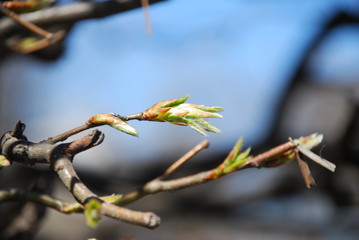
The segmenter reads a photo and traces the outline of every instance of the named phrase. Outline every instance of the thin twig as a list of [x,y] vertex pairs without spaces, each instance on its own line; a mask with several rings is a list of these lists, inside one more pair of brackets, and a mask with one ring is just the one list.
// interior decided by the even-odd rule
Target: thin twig
[[[16,201],[23,200],[29,201],[43,205],[49,207],[62,213],[68,214],[73,213],[82,213],[84,209],[82,205],[78,202],[74,202],[70,203],[59,199],[53,198],[53,197],[43,193],[40,193],[26,189],[18,188],[14,188],[7,190],[0,190],[0,202]],[[114,194],[109,196],[103,196],[99,198],[102,200],[111,203],[115,203],[109,199],[114,198]],[[120,195],[115,195],[115,197],[118,196]]]
[[[152,194],[164,191],[171,191],[175,190],[189,187],[200,184],[217,179],[213,177],[216,173],[216,168],[211,170],[210,170],[183,177],[170,180],[163,180],[156,178],[146,183],[143,187],[136,191],[134,191],[124,195],[119,204],[120,205],[125,205],[132,202],[144,197],[149,194]],[[268,151],[264,153],[258,155],[254,157],[249,161],[241,166],[240,165],[240,169],[252,167],[257,167],[265,161],[265,160],[294,148],[296,146],[290,142],[287,142]]]
[[73,156],[83,151],[85,151],[90,148],[94,147],[102,143],[104,139],[104,134],[98,130],[96,129],[87,135],[70,143],[62,145],[64,146],[64,152],[69,156]]
[[0,11],[5,15],[6,15],[11,18],[15,21],[20,25],[38,35],[45,38],[51,38],[52,34],[52,33],[49,32],[28,21],[24,20],[21,18],[14,12],[0,5]]
[[[86,123],[82,125],[65,132],[58,135],[54,137],[50,137],[46,140],[44,142],[52,144],[54,144],[58,142],[66,140],[68,138],[81,132],[89,129],[103,125],[105,125],[105,123],[101,124],[97,123],[95,124],[91,121],[93,117],[95,117],[98,115],[95,115],[89,119]],[[125,121],[134,120],[142,120],[142,113],[139,113],[126,116],[123,116],[113,113],[110,114]]]
[[305,183],[307,188],[311,188],[311,187],[316,185],[315,181],[312,175],[308,165],[307,162],[302,159],[299,154],[297,150],[295,150],[295,153],[298,165],[300,169],[300,171],[303,177],[303,179]]
[[14,12],[0,5],[0,12],[1,12],[6,15],[12,19],[20,25],[41,37],[43,37],[44,38],[34,43],[30,46],[25,47],[19,46],[19,44],[12,42],[8,42],[8,47],[9,47],[15,51],[20,53],[25,54],[31,53],[45,48],[51,45],[60,41],[64,38],[66,32],[62,30],[57,32],[54,34],[30,22],[23,19],[18,15]]
[[31,44],[31,45],[22,46],[18,39],[9,39],[7,42],[7,46],[14,51],[23,54],[27,54],[43,49],[60,41],[64,38],[66,33],[64,30],[60,30],[52,35],[51,36],[50,38],[44,38],[32,43]]
[[87,124],[85,122],[85,124],[60,134],[54,137],[51,137],[44,141],[45,142],[50,144],[54,144],[58,142],[63,141],[72,136],[81,132],[89,129],[95,127],[95,125]]
[[149,1],[147,0],[141,0],[141,4],[144,12],[145,21],[145,25],[146,33],[149,35],[153,34],[152,33],[152,29],[150,16],[149,7]]
[[113,115],[125,121],[134,120],[143,120],[143,112],[139,112],[141,113],[132,114],[127,116],[123,116],[113,113]]
[[257,155],[253,157],[253,158],[242,165],[241,164],[240,169],[256,167],[254,168],[259,168],[266,165],[266,160],[278,155],[287,151],[295,148],[297,146],[290,141],[289,141],[271,149],[263,153]]
[[81,207],[79,208],[74,208],[74,204],[73,203],[69,203],[58,199],[56,199],[46,194],[34,192],[27,189],[22,189],[16,188],[18,189],[12,188],[14,189],[6,190],[0,190],[0,202],[11,201],[26,200],[41,204],[45,206],[49,207],[63,213],[70,213],[69,209],[72,209],[71,212],[82,212],[82,206],[77,203],[76,204]]
[[[125,194],[119,203],[119,205],[125,205],[135,201],[147,195],[165,191],[172,191],[185,188],[204,183],[218,179],[218,177],[215,177],[217,168],[214,169],[197,173],[192,175],[174,179],[170,180],[161,180],[161,178],[156,178],[150,181],[143,185],[143,187],[136,191]],[[252,159],[244,163],[237,168],[236,171],[242,170],[248,168],[259,168],[266,165],[267,161],[274,157],[286,152],[290,150],[296,149],[297,145],[291,141],[287,141],[289,142],[284,143],[265,152],[252,157]],[[312,135],[301,138],[305,140],[312,138]],[[228,175],[226,174],[221,176]]]
[[169,176],[187,161],[193,157],[198,153],[205,148],[206,148],[210,145],[209,144],[208,140],[204,140],[189,151],[175,162],[168,168],[165,171],[159,178],[160,180]]
[[[81,2],[77,2],[69,4],[63,5],[55,6],[35,12],[29,13],[22,15],[22,19],[23,19],[34,24],[43,26],[44,25],[48,26],[58,24],[72,24],[79,21],[86,19],[101,18],[115,14],[123,12],[136,8],[141,7],[141,2],[137,0],[113,0],[115,1]],[[13,33],[18,30],[17,26],[11,21],[6,20],[8,19],[0,20],[0,34],[9,34]],[[165,0],[149,0],[150,4],[151,3],[161,2]]]
[[213,180],[208,178],[213,172],[213,170],[197,173],[193,175],[183,177],[170,180],[165,180],[155,179],[150,181],[145,184],[139,189],[123,195],[122,199],[118,203],[118,205],[123,206],[138,200],[150,194],[155,194],[159,192],[172,191],[190,187],[196,185],[204,183],[208,181]]

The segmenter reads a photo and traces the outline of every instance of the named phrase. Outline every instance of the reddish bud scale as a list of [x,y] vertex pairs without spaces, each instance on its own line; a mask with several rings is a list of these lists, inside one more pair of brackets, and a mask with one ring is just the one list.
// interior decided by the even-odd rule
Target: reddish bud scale
[[86,122],[89,124],[102,125],[112,123],[113,121],[113,116],[111,114],[103,113],[104,114],[99,114],[92,117]]
[[42,9],[46,4],[39,0],[35,0],[31,1],[7,1],[3,2],[2,6],[17,13],[24,13],[36,11]]
[[158,116],[158,114],[151,112],[150,113],[147,109],[144,113],[143,111],[142,118],[144,120],[149,120],[156,119]]

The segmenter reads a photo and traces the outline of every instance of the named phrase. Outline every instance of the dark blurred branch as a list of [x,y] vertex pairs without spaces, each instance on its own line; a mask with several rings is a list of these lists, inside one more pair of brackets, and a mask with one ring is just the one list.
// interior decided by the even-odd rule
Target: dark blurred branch
[[46,38],[51,37],[52,33],[49,32],[37,26],[32,23],[25,20],[19,17],[17,14],[10,10],[0,5],[0,12],[6,15],[12,19],[20,25],[26,28],[36,34],[42,37]]
[[[31,13],[21,15],[21,18],[36,25],[43,26],[49,26],[57,24],[73,24],[81,20],[97,18],[101,18],[133,9],[141,7],[141,1],[137,0],[119,0],[115,1],[95,2],[79,2],[71,4],[59,6],[55,6],[50,8]],[[0,34],[2,35],[11,34],[19,30],[19,26],[12,20],[7,18],[0,21]],[[165,1],[163,0],[150,0],[150,4]]]
[[338,11],[328,18],[326,22],[324,22],[324,26],[320,28],[318,32],[308,43],[305,47],[301,54],[298,58],[298,63],[292,73],[288,78],[289,82],[288,89],[282,97],[279,105],[276,111],[279,114],[275,114],[276,120],[270,134],[267,138],[267,142],[275,142],[279,140],[282,136],[278,135],[279,130],[281,122],[280,120],[288,113],[283,111],[288,101],[293,94],[293,91],[298,85],[303,83],[306,78],[307,72],[306,70],[311,58],[318,48],[324,43],[327,38],[331,34],[333,30],[342,26],[354,24],[359,24],[359,15],[352,14],[342,11]]

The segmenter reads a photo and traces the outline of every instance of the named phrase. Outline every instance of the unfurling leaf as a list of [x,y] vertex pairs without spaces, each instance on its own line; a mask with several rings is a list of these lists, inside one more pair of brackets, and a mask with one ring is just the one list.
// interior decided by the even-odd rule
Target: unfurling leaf
[[101,125],[108,125],[114,128],[123,132],[134,136],[138,136],[138,133],[136,129],[131,126],[125,121],[116,116],[116,115],[108,113],[103,113],[94,116],[90,118],[87,122],[88,124]]
[[101,219],[101,204],[100,200],[94,198],[90,200],[84,205],[84,212],[87,224],[89,226],[92,228],[95,228],[98,224]]
[[235,145],[224,161],[216,168],[214,177],[212,178],[218,178],[226,174],[232,173],[233,172],[237,170],[243,164],[252,159],[252,158],[253,157],[249,156],[250,150],[250,148],[248,148],[244,151],[242,153],[242,150],[243,138],[240,138]]
[[223,110],[221,107],[207,107],[203,105],[185,103],[189,96],[185,96],[185,97],[178,99],[167,100],[157,103],[142,113],[142,120],[156,121],[163,122],[168,122],[172,124],[184,126],[188,126],[195,130],[201,134],[206,135],[206,131],[216,133],[221,131],[213,126],[202,118],[220,118],[223,116],[217,113]]
[[113,195],[101,197],[101,200],[114,204],[118,203],[122,199],[123,195],[113,194]]

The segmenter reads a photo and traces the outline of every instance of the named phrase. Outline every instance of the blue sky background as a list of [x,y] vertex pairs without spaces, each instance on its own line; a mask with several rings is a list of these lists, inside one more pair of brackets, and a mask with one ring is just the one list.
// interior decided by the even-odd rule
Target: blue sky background
[[[125,115],[142,111],[158,101],[190,95],[188,102],[210,106],[217,105],[224,107],[223,118],[210,121],[224,132],[217,134],[210,134],[208,138],[212,144],[206,155],[216,151],[228,151],[240,136],[244,136],[248,146],[258,144],[267,136],[274,119],[273,112],[289,83],[289,79],[309,42],[315,37],[327,19],[340,9],[359,13],[359,0],[306,0],[300,1],[282,0],[264,1],[232,0],[210,1],[172,0],[150,6],[153,35],[145,35],[143,10],[139,9],[101,19],[83,21],[75,25],[66,41],[66,52],[62,58],[52,63],[45,63],[27,56],[14,56],[0,66],[0,77],[6,81],[1,95],[8,100],[1,103],[6,112],[9,101],[17,107],[11,114],[13,119],[20,119],[28,125],[27,136],[36,141],[55,135],[83,123],[92,115],[103,112],[114,112]],[[99,147],[79,156],[96,167],[107,161],[114,163],[124,162],[128,164],[142,162],[160,155],[168,157],[172,161],[204,138],[191,129],[167,124],[140,122],[129,122],[141,132],[139,138],[124,135],[109,128],[101,128],[106,134],[105,142]],[[339,84],[358,82],[359,71],[359,26],[347,26],[333,32],[312,60],[308,70],[316,80]],[[27,105],[11,96],[20,87]],[[11,126],[1,126],[6,130]]]

